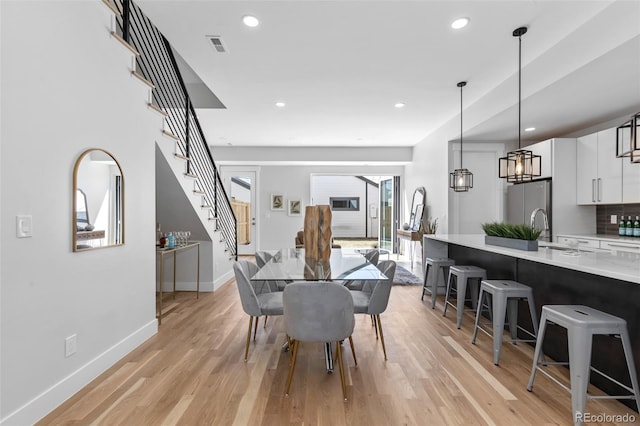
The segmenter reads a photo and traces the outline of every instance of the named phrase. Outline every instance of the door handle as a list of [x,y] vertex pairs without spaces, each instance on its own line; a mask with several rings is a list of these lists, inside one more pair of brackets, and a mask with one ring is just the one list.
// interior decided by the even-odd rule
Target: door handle
[[595,189],[595,187],[596,179],[592,179],[592,202],[596,202]]
[[599,178],[597,180],[598,182],[597,187],[598,201],[601,201],[601,190],[602,184],[601,186],[602,180],[603,179]]

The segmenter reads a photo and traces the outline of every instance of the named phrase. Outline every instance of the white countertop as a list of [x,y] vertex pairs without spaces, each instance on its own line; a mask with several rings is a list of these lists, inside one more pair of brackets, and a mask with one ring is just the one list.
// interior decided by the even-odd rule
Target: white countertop
[[[426,238],[509,256],[569,269],[640,284],[640,254],[625,252],[607,252],[598,250],[588,251],[581,250],[579,256],[571,256],[569,251],[555,250],[550,248],[540,247],[538,251],[526,251],[485,244],[484,234],[437,234],[433,235],[425,235]],[[565,247],[560,244],[539,242],[540,245]]]

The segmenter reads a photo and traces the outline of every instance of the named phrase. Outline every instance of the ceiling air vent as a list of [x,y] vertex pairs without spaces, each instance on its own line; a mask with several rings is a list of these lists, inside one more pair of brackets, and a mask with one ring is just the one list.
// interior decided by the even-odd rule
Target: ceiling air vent
[[222,53],[226,53],[227,51],[224,45],[223,44],[221,37],[217,36],[207,36],[209,39],[211,43],[217,52]]

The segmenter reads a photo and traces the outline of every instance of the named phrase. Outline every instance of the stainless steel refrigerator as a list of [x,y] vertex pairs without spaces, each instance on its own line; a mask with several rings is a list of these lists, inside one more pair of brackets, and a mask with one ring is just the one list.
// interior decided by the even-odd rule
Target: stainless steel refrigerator
[[[524,224],[529,225],[531,213],[538,208],[544,209],[548,217],[549,231],[541,235],[540,240],[552,241],[552,232],[551,225],[552,221],[551,190],[551,180],[540,180],[524,183],[511,185],[507,187],[507,213],[506,222],[512,224]],[[535,220],[535,228],[544,230],[544,222],[542,213],[537,213]]]

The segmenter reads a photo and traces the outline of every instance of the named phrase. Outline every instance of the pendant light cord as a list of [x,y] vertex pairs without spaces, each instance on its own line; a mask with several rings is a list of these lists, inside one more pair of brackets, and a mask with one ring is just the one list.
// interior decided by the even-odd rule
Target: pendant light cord
[[521,60],[521,35],[518,36],[519,42],[519,56],[518,65],[519,69],[518,80],[518,149],[521,149],[521,75],[522,71]]
[[460,85],[460,111],[461,109],[460,118],[460,169],[463,169],[462,159],[463,155],[462,150],[463,152],[463,102],[462,97],[463,85]]

